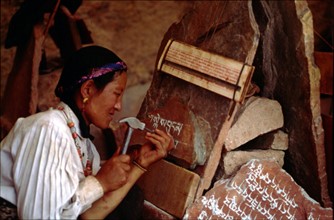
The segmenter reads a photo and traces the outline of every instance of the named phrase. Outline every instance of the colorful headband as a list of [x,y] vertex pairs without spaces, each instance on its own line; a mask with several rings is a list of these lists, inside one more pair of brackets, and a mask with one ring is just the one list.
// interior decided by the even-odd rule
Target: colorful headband
[[125,63],[121,61],[120,62],[108,64],[104,66],[96,68],[93,68],[88,75],[81,77],[81,79],[76,82],[76,84],[80,84],[88,80],[96,78],[111,72],[122,71],[126,71],[127,69],[127,67]]
[[108,73],[120,71],[126,71],[127,69],[127,67],[125,63],[121,61],[116,63],[112,63],[102,66],[103,67],[94,68],[86,75],[81,77],[80,79],[70,86],[66,86],[60,85],[56,88],[56,94],[59,98],[60,97],[66,92],[64,91],[69,91],[76,87],[78,85],[88,80],[93,79],[99,77]]

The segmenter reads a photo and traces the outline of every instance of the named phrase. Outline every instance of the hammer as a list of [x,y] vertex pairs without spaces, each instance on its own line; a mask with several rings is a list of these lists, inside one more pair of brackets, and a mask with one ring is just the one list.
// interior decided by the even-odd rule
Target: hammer
[[124,118],[120,120],[119,119],[119,123],[127,123],[129,127],[127,133],[124,146],[122,150],[122,154],[126,154],[131,137],[134,129],[136,129],[145,130],[149,132],[153,133],[155,132],[147,128],[146,127],[145,123],[141,122],[140,120],[135,117],[126,117],[128,118]]

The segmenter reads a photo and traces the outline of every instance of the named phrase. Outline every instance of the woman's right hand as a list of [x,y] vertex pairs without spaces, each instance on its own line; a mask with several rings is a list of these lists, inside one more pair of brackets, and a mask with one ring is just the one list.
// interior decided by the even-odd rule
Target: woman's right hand
[[111,191],[118,189],[126,183],[128,179],[128,175],[131,168],[130,164],[131,160],[130,156],[125,154],[126,155],[120,155],[120,148],[117,149],[117,150],[111,158],[104,163],[98,172],[95,177],[99,181],[103,188],[105,193]]

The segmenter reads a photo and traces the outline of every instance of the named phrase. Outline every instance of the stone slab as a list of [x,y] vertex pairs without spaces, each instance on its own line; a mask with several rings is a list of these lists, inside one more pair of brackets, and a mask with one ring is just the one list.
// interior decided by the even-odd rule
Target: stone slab
[[284,167],[287,172],[291,174],[294,178],[308,193],[314,199],[326,207],[331,207],[332,203],[328,195],[326,165],[324,143],[324,131],[322,125],[320,107],[320,81],[321,77],[320,72],[314,61],[314,35],[313,16],[306,1],[253,1],[256,16],[261,32],[262,39],[258,49],[258,57],[254,61],[255,70],[253,80],[260,86],[261,92],[261,96],[275,99],[281,104],[284,117],[284,130],[289,132],[289,148],[286,154]]
[[322,208],[319,203],[314,200],[306,193],[304,189],[297,185],[293,178],[274,161],[253,159],[246,164],[238,171],[236,175],[230,178],[217,181],[212,189],[211,189],[191,206],[187,210],[183,220],[204,219],[316,219],[329,220],[333,219],[333,208]]
[[282,110],[280,104],[276,100],[272,100],[267,98],[252,96],[245,101],[245,103],[237,113],[235,118],[235,122],[230,129],[227,136],[224,144],[227,151],[233,150],[253,139],[261,135],[280,128],[282,127],[284,122]]
[[270,150],[262,150],[240,151],[231,151],[226,153],[223,158],[224,175],[226,176],[230,176],[240,169],[241,166],[245,164],[249,161],[253,159],[265,159],[270,160],[270,159],[275,161],[281,166],[279,167],[283,167],[284,163],[284,155],[285,155],[284,151],[276,150],[272,150],[268,149]]
[[[177,148],[168,159],[171,162],[188,169],[199,175],[201,179],[197,192],[196,197],[201,196],[204,190],[210,187],[212,179],[219,162],[224,141],[234,116],[235,110],[240,107],[234,101],[162,72],[155,70],[152,82],[137,116],[141,120],[148,122],[149,126],[155,125],[151,117],[162,118],[175,125],[182,124],[182,129],[180,133],[178,129],[171,128],[171,132],[178,142]],[[250,2],[242,1],[235,2],[225,1],[208,2],[204,1],[197,1],[193,6],[184,16],[180,22],[174,24],[170,27],[161,43],[157,57],[158,61],[169,39],[174,39],[217,54],[251,65],[254,58],[259,40],[258,30],[255,21]],[[134,132],[133,144],[142,143],[143,139],[139,139],[143,134]],[[159,128],[164,129],[168,128],[159,124]],[[200,162],[202,158],[206,158],[204,163]],[[232,37],[237,35],[242,37]]]
[[[180,134],[178,129],[171,128],[171,132],[178,142],[177,148],[179,152],[171,152],[172,156],[166,159],[171,162],[190,170],[200,176],[200,180],[195,197],[201,196],[204,190],[209,188],[220,158],[224,141],[231,124],[238,105],[234,101],[162,72],[155,70],[152,82],[137,116],[141,120],[149,122],[149,126],[153,126],[150,116],[159,116],[175,125],[183,125]],[[162,41],[157,56],[157,62],[170,38],[186,43],[210,52],[251,65],[255,55],[259,39],[258,31],[252,11],[250,2],[240,1],[236,2],[224,1],[211,2],[203,1],[197,1],[189,11],[185,14],[180,22],[174,24],[170,27]],[[144,134],[134,133],[134,140]],[[161,174],[151,177],[152,180],[161,178]],[[202,158],[206,158],[205,163],[197,163]],[[138,140],[132,144],[144,143]],[[188,141],[193,139],[194,146]],[[159,128],[167,129],[160,124]],[[165,195],[160,195],[162,201]],[[238,39],[235,35],[243,36]]]

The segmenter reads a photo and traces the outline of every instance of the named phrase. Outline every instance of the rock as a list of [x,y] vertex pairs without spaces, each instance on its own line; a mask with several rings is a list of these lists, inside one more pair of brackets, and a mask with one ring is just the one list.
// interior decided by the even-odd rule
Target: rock
[[[314,199],[326,207],[332,207],[332,203],[328,194],[326,167],[326,158],[324,146],[324,132],[322,124],[320,108],[320,72],[314,61],[314,28],[319,28],[319,25],[313,25],[314,16],[321,16],[321,20],[324,21],[320,11],[315,10],[313,15],[308,7],[308,1],[253,1],[254,8],[262,38],[258,48],[258,55],[254,62],[255,70],[253,79],[258,86],[260,84],[261,96],[275,99],[281,104],[284,117],[284,130],[288,131],[289,135],[289,148],[285,160],[285,168],[294,178],[307,192]],[[323,2],[322,6],[329,4],[329,2]],[[320,6],[317,1],[314,5]],[[328,6],[324,6],[329,10]]]
[[242,146],[241,146],[237,149],[240,150],[261,149],[264,150],[269,149],[280,150],[284,150],[284,151],[288,149],[288,134],[284,132],[281,130],[275,130],[275,131],[264,134],[248,142]]
[[215,183],[214,187],[203,196],[195,201],[186,211],[183,220],[202,219],[329,219],[333,219],[333,208],[322,208],[319,203],[314,200],[306,193],[304,189],[297,185],[291,176],[287,173],[275,162],[267,160],[261,160],[253,159],[241,168],[234,177],[223,179]]
[[225,147],[227,151],[230,151],[253,139],[258,136],[277,129],[282,127],[284,122],[283,117],[282,110],[280,105],[277,101],[266,98],[251,96],[245,103],[241,108],[235,118],[235,122],[230,129],[227,136],[225,140]]
[[[191,122],[190,126],[201,129],[201,131],[195,131],[200,139],[200,144],[205,143],[206,147],[212,139],[212,150],[206,153],[209,153],[208,158],[203,166],[199,165],[193,170],[201,176],[201,180],[197,195],[201,195],[204,190],[211,186],[211,181],[219,162],[223,145],[226,135],[234,116],[235,103],[231,100],[195,85],[182,80],[159,71],[155,70],[153,76],[152,82],[137,117],[142,119],[146,118],[158,109],[166,108],[164,118],[173,121],[174,113],[191,115],[189,111],[194,114],[197,120],[189,121],[177,121],[186,125],[186,122]],[[247,1],[218,1],[214,2],[206,1],[195,1],[190,9],[179,22],[171,25],[161,42],[157,55],[157,61],[159,60],[168,41],[172,39],[186,43],[207,51],[227,57],[249,65],[252,65],[259,41],[259,33],[252,9],[251,2]],[[175,100],[185,106],[188,111],[178,110],[171,100]],[[184,128],[179,136],[184,136],[189,135]],[[173,103],[168,106],[167,103]]]
[[[204,165],[212,149],[213,143],[210,133],[210,125],[201,117],[195,115],[187,106],[183,104],[177,99],[172,99],[163,106],[147,114],[147,118],[140,119],[145,123],[147,128],[152,129],[160,129],[170,133],[174,138],[175,144],[175,148],[170,152],[169,156],[172,157],[174,162],[187,168],[193,168],[197,165]],[[135,144],[140,143],[145,141],[144,136],[142,131],[135,130],[131,139],[131,143]]]
[[284,163],[284,157],[285,153],[283,151],[277,150],[254,150],[250,151],[233,151],[227,152],[223,159],[224,175],[229,176],[233,174],[238,170],[239,170],[241,166],[245,164],[252,159],[271,159],[275,161],[282,167],[283,167]]

